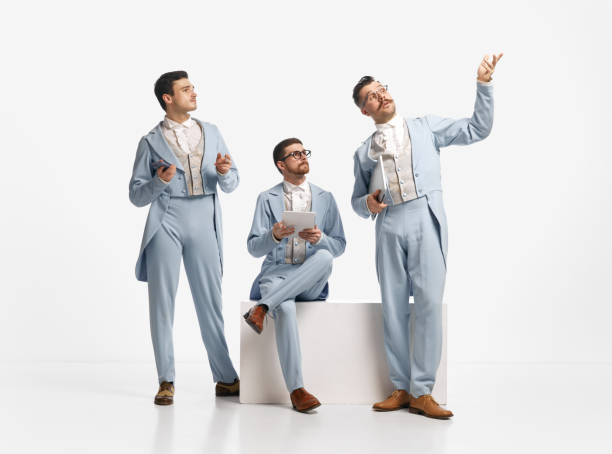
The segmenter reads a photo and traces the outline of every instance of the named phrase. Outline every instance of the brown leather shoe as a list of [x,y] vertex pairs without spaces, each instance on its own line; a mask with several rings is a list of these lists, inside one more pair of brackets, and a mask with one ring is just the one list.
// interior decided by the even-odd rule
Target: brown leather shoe
[[316,408],[320,406],[321,404],[317,398],[308,392],[302,387],[295,390],[290,394],[290,398],[294,409],[299,412],[307,412]]
[[215,392],[216,396],[239,396],[240,381],[237,377],[232,383],[216,382]]
[[267,312],[267,307],[260,305],[256,305],[251,308],[248,312],[243,315],[248,325],[251,326],[259,335],[263,330],[263,324],[265,316]]
[[453,416],[452,412],[441,407],[439,405],[430,394],[426,395],[423,395],[417,398],[412,397],[410,404],[409,412],[414,413],[421,414],[428,417],[438,419],[447,419]]
[[372,408],[376,411],[393,411],[398,410],[402,408],[408,408],[413,397],[408,393],[404,390],[395,390],[388,398],[383,401],[375,403]]
[[160,385],[158,392],[155,397],[154,403],[158,405],[169,405],[173,404],[174,389],[174,385],[170,382],[164,381]]

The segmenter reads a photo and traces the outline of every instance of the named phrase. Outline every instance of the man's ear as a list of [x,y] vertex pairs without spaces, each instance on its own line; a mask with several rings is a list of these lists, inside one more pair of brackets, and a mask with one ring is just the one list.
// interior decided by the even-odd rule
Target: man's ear
[[277,164],[277,168],[281,171],[281,174],[284,169],[285,171],[285,163],[282,161],[277,161],[276,166]]
[[362,108],[361,111],[362,114],[366,116],[370,116],[370,115],[366,110],[365,108]]
[[162,94],[162,98],[167,105],[172,103],[172,97],[168,94]]

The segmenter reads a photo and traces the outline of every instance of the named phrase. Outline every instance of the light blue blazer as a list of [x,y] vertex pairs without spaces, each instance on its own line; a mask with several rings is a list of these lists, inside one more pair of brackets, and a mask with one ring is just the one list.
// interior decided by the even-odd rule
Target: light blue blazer
[[[282,220],[282,215],[285,210],[283,186],[283,182],[260,194],[257,200],[252,226],[247,241],[248,252],[255,257],[266,256],[262,265],[261,271],[254,281],[251,290],[250,297],[253,301],[261,299],[259,284],[260,278],[271,266],[285,264],[285,251],[288,238],[284,238],[278,244],[274,240],[272,234],[272,228],[274,224]],[[316,213],[316,224],[322,232],[321,240],[315,245],[306,242],[306,259],[320,249],[326,249],[336,258],[344,252],[346,244],[341,218],[333,195],[313,184],[310,184],[312,197],[311,210]],[[328,286],[327,284],[318,299],[325,300],[328,294]]]
[[[132,176],[129,185],[129,197],[131,202],[139,208],[151,204],[136,265],[136,278],[141,281],[147,281],[145,248],[158,230],[161,224],[168,207],[170,197],[187,197],[188,193],[185,172],[179,160],[171,149],[163,135],[160,123],[146,135],[142,137],[138,145]],[[201,170],[204,191],[205,195],[212,194],[214,198],[214,220],[221,266],[223,266],[222,231],[222,218],[221,209],[217,194],[217,185],[225,192],[232,192],[239,184],[239,174],[233,158],[230,170],[224,175],[217,174],[215,164],[217,152],[224,156],[228,151],[225,143],[217,127],[213,124],[194,119],[201,125],[204,137],[204,153]],[[173,179],[168,184],[164,184],[157,176],[152,164],[161,159],[176,166],[177,171]]]
[[[492,129],[493,119],[493,86],[477,83],[477,91],[474,111],[472,117],[457,120],[430,115],[413,119],[405,118],[412,147],[412,169],[418,197],[425,196],[429,206],[438,223],[441,247],[446,262],[448,238],[447,222],[442,197],[440,158],[440,148],[452,145],[467,145],[481,140],[487,137]],[[354,157],[354,172],[355,180],[351,203],[355,212],[366,219],[370,215],[366,203],[370,179],[377,162],[368,157],[373,134],[356,150]],[[381,225],[386,213],[384,208],[377,220],[377,225]],[[377,217],[373,214],[372,219]]]

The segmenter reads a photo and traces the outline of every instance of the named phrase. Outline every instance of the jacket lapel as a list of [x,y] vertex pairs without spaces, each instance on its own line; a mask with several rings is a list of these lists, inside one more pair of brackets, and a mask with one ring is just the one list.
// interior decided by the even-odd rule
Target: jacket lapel
[[161,127],[161,121],[148,136],[149,143],[150,143],[153,149],[162,159],[170,164],[174,164],[178,169],[184,172],[182,165],[168,144],[163,134]]
[[321,228],[320,222],[323,218],[324,213],[327,209],[327,207],[322,199],[322,195],[325,194],[323,190],[314,184],[310,184],[311,194],[312,195],[311,210],[312,212],[316,213],[315,221],[320,230]]
[[209,166],[213,166],[216,161],[217,151],[217,144],[218,138],[215,130],[211,126],[210,124],[202,122],[199,120],[195,119],[201,127],[204,138],[204,154],[201,169],[202,174],[205,174],[205,169]]
[[282,214],[284,210],[283,186],[282,182],[272,188],[268,191],[269,197],[269,202],[272,213],[277,222],[280,222],[282,219]]

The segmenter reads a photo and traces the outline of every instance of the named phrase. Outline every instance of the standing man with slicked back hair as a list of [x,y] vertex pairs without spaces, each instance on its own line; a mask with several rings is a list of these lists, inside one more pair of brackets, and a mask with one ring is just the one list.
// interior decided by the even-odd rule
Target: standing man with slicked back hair
[[[456,120],[430,115],[414,119],[401,117],[396,114],[396,107],[387,87],[369,76],[363,77],[353,89],[353,100],[363,115],[371,117],[377,130],[356,150],[354,157],[355,180],[352,201],[353,210],[360,216],[376,218],[376,270],[381,290],[384,326],[384,340],[391,381],[396,389],[386,400],[373,404],[374,411],[390,411],[408,407],[412,412],[439,419],[447,419],[453,416],[452,412],[439,406],[431,395],[441,355],[442,341],[442,301],[446,273],[447,227],[442,198],[439,149],[451,145],[467,145],[483,139],[490,134],[493,120],[493,90],[491,77],[501,54],[489,60],[489,55],[484,57],[477,70],[477,91],[475,107],[472,117]],[[388,182],[387,189],[369,191],[370,179],[381,157],[382,171]],[[412,314],[414,321],[413,345],[410,349],[409,319]],[[414,295],[414,314],[410,313],[409,298]]]
[[182,257],[194,302],[203,340],[216,386],[216,396],[239,395],[239,379],[230,359],[225,337],[222,310],[221,280],[223,263],[221,209],[217,193],[217,185],[224,192],[231,192],[238,186],[239,178],[237,167],[231,158],[221,134],[215,125],[192,118],[189,113],[197,108],[195,89],[184,70],[162,74],[155,84],[154,92],[161,106],[166,113],[165,118],[140,140],[129,186],[129,199],[137,208],[151,204],[136,266],[136,279],[148,282],[150,326],[160,388],[153,401],[159,405],[173,404],[175,374],[173,340],[174,306]]

